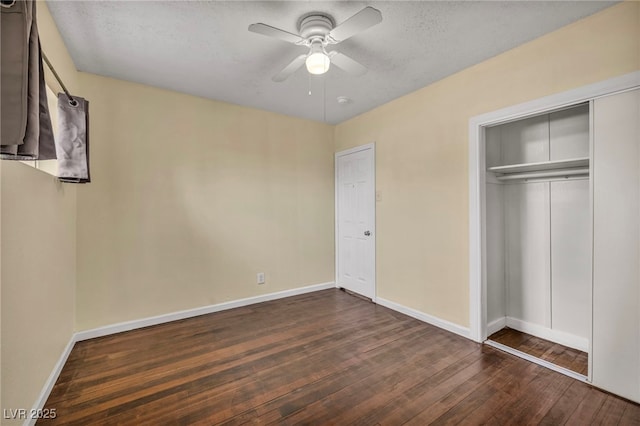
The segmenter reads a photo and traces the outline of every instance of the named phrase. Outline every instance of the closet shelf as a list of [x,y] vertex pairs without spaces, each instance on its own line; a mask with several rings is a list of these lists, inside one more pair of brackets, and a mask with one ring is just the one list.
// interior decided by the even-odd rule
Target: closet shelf
[[562,160],[520,164],[490,167],[488,171],[504,175],[515,174],[519,174],[531,172],[536,172],[558,170],[560,176],[562,171],[576,169],[581,170],[582,174],[586,172],[588,175],[589,157],[585,157],[583,158],[578,158]]

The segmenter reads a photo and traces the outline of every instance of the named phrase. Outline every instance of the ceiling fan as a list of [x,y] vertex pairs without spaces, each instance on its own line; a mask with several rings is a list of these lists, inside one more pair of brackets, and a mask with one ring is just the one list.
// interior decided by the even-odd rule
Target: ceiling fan
[[248,27],[249,31],[267,36],[274,37],[294,44],[309,47],[309,52],[296,57],[271,79],[276,82],[283,82],[304,64],[310,74],[323,74],[327,72],[332,64],[352,75],[357,76],[364,74],[367,70],[364,66],[346,55],[337,51],[326,52],[326,47],[331,44],[337,44],[377,24],[382,21],[381,11],[371,7],[366,7],[336,27],[335,22],[330,15],[318,12],[306,14],[299,20],[298,27],[299,34],[295,34],[261,23],[252,24]]

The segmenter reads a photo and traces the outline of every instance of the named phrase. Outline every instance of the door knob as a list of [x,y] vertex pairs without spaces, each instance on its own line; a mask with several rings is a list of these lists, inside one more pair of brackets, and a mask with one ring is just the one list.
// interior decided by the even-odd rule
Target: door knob
[[371,234],[369,230],[368,230],[364,232],[365,237],[366,236],[370,236]]

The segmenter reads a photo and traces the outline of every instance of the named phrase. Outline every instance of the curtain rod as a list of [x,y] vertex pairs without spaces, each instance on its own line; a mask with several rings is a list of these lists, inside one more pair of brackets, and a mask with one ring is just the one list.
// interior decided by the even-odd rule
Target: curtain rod
[[47,65],[62,88],[69,101],[70,105],[74,106],[78,105],[77,101],[72,97],[64,84],[52,65],[45,54],[41,48],[41,53],[44,60]]

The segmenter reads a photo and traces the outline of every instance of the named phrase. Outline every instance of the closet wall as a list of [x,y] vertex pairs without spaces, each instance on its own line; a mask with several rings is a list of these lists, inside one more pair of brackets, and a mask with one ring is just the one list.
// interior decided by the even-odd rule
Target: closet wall
[[487,300],[489,334],[507,326],[584,351],[588,351],[590,330],[591,282],[591,237],[588,165],[589,149],[589,105],[583,104],[576,107],[487,128],[485,137],[486,143],[487,184],[486,188]]

